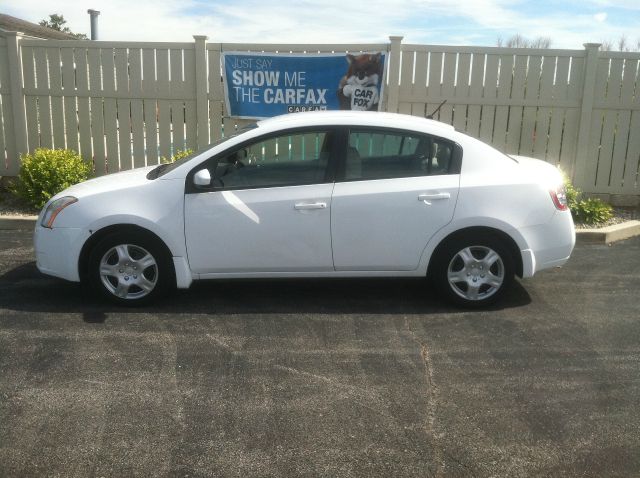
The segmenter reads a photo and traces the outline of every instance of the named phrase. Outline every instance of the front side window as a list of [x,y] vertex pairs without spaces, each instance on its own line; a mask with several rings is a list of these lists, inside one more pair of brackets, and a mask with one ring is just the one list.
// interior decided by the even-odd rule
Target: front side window
[[209,167],[212,179],[212,186],[219,189],[241,189],[298,185],[322,183],[326,181],[330,147],[330,133],[326,131],[290,133],[257,141],[234,151],[213,161]]
[[416,133],[373,130],[351,130],[349,135],[344,176],[345,180],[371,180],[446,174],[450,174],[452,170],[454,152],[455,148],[453,143],[444,139]]
[[258,127],[256,123],[252,123],[245,126],[236,132],[228,136],[223,137],[215,141],[203,148],[171,163],[165,163],[161,164],[152,170],[147,174],[147,179],[156,179],[165,175],[185,163],[189,161],[196,156],[200,155],[204,151],[208,150],[225,142],[245,132]]

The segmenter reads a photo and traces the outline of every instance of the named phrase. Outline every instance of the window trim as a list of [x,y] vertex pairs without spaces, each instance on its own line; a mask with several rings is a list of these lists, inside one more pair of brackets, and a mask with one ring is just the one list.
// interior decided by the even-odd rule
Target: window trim
[[463,154],[463,150],[460,144],[448,138],[434,134],[415,130],[374,126],[352,126],[343,126],[342,136],[343,136],[340,154],[337,155],[340,159],[337,170],[335,182],[350,182],[373,181],[396,179],[404,179],[414,177],[430,177],[441,176],[427,174],[415,176],[408,176],[385,178],[377,178],[345,179],[346,172],[347,148],[349,144],[349,138],[352,132],[367,132],[371,133],[400,134],[404,136],[417,136],[428,137],[431,142],[439,140],[447,143],[452,146],[452,156],[448,171],[446,175],[453,175],[460,174]]
[[[185,184],[185,194],[194,194],[225,191],[267,189],[333,183],[335,181],[339,152],[343,149],[341,143],[343,134],[340,127],[329,125],[324,126],[314,126],[290,128],[264,134],[247,140],[208,158],[195,167],[186,175]],[[193,182],[193,176],[199,171],[210,166],[221,158],[234,153],[250,145],[283,136],[310,133],[327,133],[329,140],[329,155],[324,180],[320,182],[299,182],[288,184],[284,184],[224,187],[211,186],[207,187],[198,187]]]

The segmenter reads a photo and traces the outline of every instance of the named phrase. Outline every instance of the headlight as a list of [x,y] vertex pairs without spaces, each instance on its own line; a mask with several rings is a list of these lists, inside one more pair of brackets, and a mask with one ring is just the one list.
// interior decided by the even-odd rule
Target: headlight
[[48,205],[44,214],[41,221],[41,226],[48,228],[52,228],[54,222],[57,216],[63,209],[72,204],[78,201],[78,199],[74,197],[70,196],[66,196],[56,200],[52,202]]

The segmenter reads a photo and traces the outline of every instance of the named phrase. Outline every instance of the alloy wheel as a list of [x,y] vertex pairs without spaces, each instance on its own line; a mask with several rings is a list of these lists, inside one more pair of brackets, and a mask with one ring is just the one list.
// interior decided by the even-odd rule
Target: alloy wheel
[[158,281],[158,267],[156,259],[145,249],[137,245],[129,244],[120,244],[109,249],[103,256],[100,262],[99,269],[100,278],[103,285],[111,294],[122,299],[139,299],[148,295],[154,290]]
[[505,278],[505,265],[499,254],[488,246],[468,246],[456,253],[451,260],[447,269],[447,277],[450,288],[461,298],[472,301],[482,301],[494,295],[503,285]]

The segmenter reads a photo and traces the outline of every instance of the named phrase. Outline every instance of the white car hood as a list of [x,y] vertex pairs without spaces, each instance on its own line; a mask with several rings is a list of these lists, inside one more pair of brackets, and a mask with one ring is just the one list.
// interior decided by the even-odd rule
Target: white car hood
[[91,179],[70,187],[58,194],[53,199],[64,196],[72,196],[79,198],[108,191],[113,191],[137,186],[145,184],[149,181],[146,177],[149,171],[157,166],[150,166],[111,174]]

